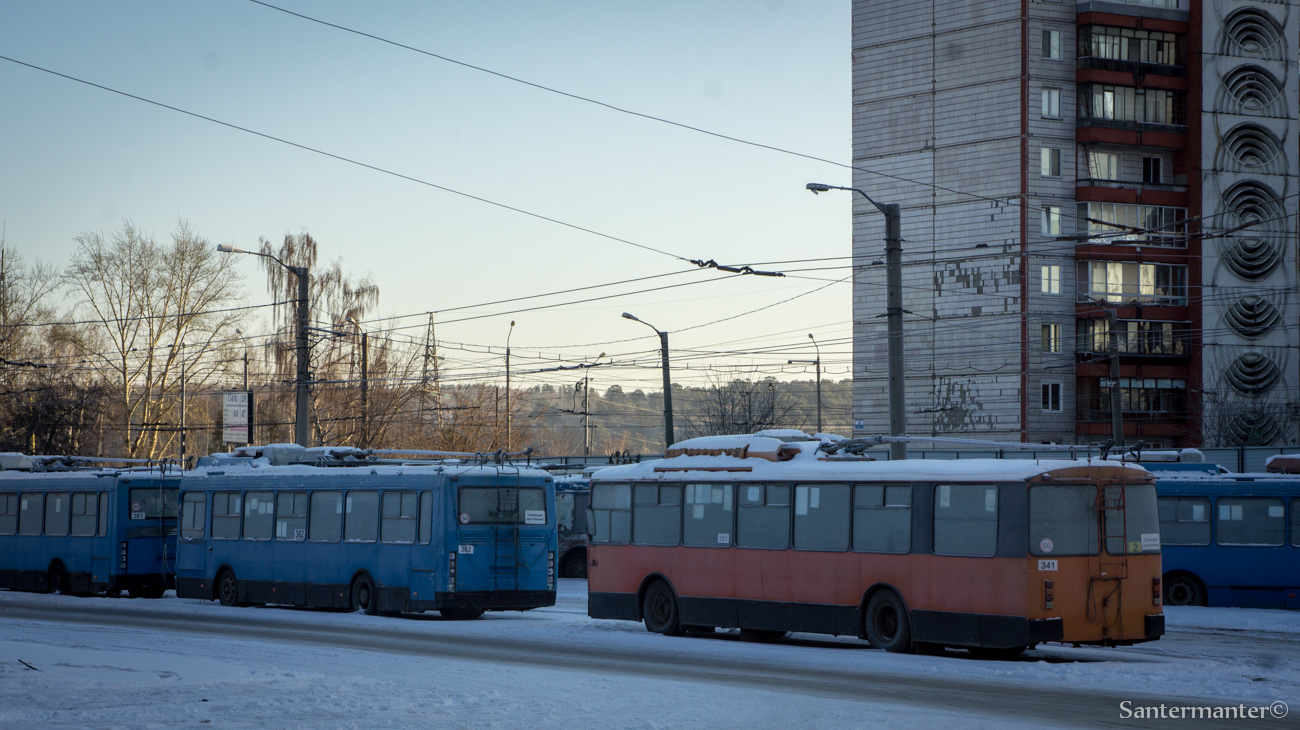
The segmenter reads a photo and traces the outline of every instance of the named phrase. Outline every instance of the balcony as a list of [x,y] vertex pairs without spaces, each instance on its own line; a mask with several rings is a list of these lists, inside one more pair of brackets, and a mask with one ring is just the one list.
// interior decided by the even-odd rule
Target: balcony
[[1077,69],[1084,70],[1097,70],[1130,74],[1135,78],[1142,78],[1149,75],[1165,76],[1175,78],[1187,78],[1187,70],[1185,66],[1180,65],[1123,60],[1109,58],[1089,56],[1080,56],[1077,60]]
[[[1126,357],[1146,357],[1167,359],[1188,357],[1193,334],[1189,322],[1180,322],[1141,320],[1126,320],[1117,322],[1119,330],[1117,337],[1119,354]],[[1111,351],[1109,321],[1105,319],[1079,319],[1077,325],[1076,353],[1078,362],[1094,361],[1098,355],[1109,355]]]

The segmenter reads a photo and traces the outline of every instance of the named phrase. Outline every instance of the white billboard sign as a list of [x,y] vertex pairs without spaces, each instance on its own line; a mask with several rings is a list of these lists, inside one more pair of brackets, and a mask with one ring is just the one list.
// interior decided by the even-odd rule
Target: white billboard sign
[[249,443],[249,418],[250,410],[249,393],[245,392],[224,393],[223,412],[223,442],[245,444]]

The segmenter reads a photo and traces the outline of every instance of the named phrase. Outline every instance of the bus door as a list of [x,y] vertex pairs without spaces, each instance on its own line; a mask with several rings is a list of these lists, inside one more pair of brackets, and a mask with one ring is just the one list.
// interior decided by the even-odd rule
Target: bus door
[[418,507],[417,533],[415,543],[411,548],[410,569],[411,573],[410,586],[413,600],[432,600],[436,591],[436,575],[446,569],[447,559],[443,549],[443,514],[442,507],[437,498],[442,492],[436,482],[433,490],[422,490],[417,493]]

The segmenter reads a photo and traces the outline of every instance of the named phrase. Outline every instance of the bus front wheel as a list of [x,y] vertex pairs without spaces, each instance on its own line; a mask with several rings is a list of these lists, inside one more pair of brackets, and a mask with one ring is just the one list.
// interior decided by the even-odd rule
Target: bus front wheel
[[648,631],[669,636],[679,636],[682,632],[676,598],[673,592],[665,582],[657,580],[648,587],[643,597],[642,612],[645,626]]
[[368,575],[361,575],[354,580],[352,591],[352,604],[355,610],[360,611],[368,615],[376,615],[378,611],[378,602],[374,584]]
[[1164,576],[1164,604],[1175,606],[1206,606],[1206,591],[1202,583],[1195,576],[1188,574],[1173,574]]
[[891,591],[883,590],[872,596],[868,603],[864,618],[866,635],[873,646],[887,651],[909,653],[912,649],[910,635],[910,626],[906,610],[901,599]]

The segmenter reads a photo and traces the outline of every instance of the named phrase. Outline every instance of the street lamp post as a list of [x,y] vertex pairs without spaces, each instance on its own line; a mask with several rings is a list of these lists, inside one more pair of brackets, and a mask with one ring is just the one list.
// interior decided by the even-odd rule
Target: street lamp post
[[[859,188],[835,186],[817,183],[807,183],[806,188],[815,194],[835,189],[857,192],[881,212],[885,217],[885,236],[887,283],[888,376],[889,396],[889,428],[891,436],[906,436],[906,429],[902,305],[901,234],[901,210],[899,204],[879,204]],[[890,460],[905,459],[907,455],[906,443],[890,443]]]
[[360,377],[361,417],[359,445],[362,449],[368,447],[368,334],[361,326],[360,322],[351,315],[347,315],[346,319],[355,326],[360,334],[361,342]]
[[506,451],[509,453],[512,449],[512,423],[511,402],[510,369],[510,339],[516,322],[512,320],[508,332],[506,342],[505,365],[506,405]]
[[650,326],[658,335],[660,340],[664,399],[664,429],[666,449],[671,447],[675,441],[673,420],[672,397],[668,347],[668,333],[655,328],[647,322],[639,319],[633,315],[625,312],[621,317]]
[[308,267],[290,266],[274,255],[255,251],[248,251],[224,244],[218,244],[217,248],[218,252],[249,254],[271,259],[296,276],[298,284],[296,346],[297,371],[296,376],[296,398],[295,443],[304,446],[309,446],[308,415],[309,411],[308,376],[308,306],[309,274]]
[[811,361],[805,360],[789,360],[787,364],[804,363],[811,363],[815,365],[816,372],[817,428],[818,433],[823,432],[822,413],[821,369],[821,363],[819,347],[811,332],[808,336],[814,345],[816,353],[816,359]]

